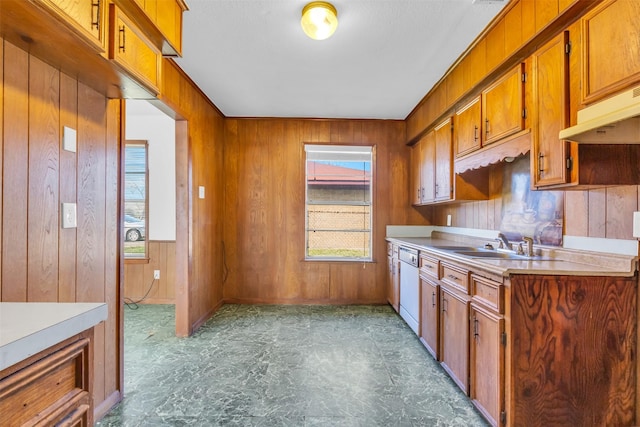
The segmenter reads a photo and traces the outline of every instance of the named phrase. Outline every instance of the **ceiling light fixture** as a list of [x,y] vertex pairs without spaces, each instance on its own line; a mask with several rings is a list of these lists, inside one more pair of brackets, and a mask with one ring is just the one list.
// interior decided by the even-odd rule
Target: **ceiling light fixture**
[[323,40],[329,38],[335,31],[338,24],[336,8],[330,3],[322,1],[314,1],[307,4],[302,10],[301,26],[306,35],[315,40]]

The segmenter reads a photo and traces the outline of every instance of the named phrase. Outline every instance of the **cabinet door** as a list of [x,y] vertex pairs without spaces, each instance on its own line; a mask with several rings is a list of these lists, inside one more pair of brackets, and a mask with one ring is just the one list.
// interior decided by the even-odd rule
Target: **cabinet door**
[[109,58],[113,60],[143,86],[151,92],[156,95],[158,94],[160,63],[161,56],[158,50],[142,36],[140,32],[132,21],[115,5],[110,4],[110,41]]
[[[182,39],[181,35],[182,31],[182,17],[183,9],[177,0],[162,0],[158,1],[157,10],[157,18],[156,22],[158,27],[162,33],[178,55],[181,55],[182,43]],[[169,52],[164,52],[164,48],[162,53],[169,54]]]
[[421,142],[421,158],[420,167],[421,171],[420,175],[421,181],[421,201],[422,203],[435,201],[435,164],[436,142],[436,138],[435,131],[432,130],[424,136]]
[[451,117],[435,127],[435,200],[447,200],[451,199],[453,195],[452,178],[452,134]]
[[456,112],[454,124],[455,142],[455,149],[456,157],[458,157],[474,151],[481,147],[481,104],[479,96]]
[[640,81],[640,18],[640,2],[633,0],[607,0],[584,16],[582,21],[583,39],[583,48],[582,53],[584,65],[583,70],[583,103],[589,103],[612,94],[633,84]]
[[472,303],[471,308],[470,369],[470,398],[491,424],[495,426],[499,425],[500,414],[504,409],[504,347],[501,341],[504,330],[504,321],[503,317]]
[[438,345],[439,319],[439,286],[421,274],[420,278],[421,286],[421,305],[420,334],[421,340],[429,352],[433,355],[437,361],[440,357]]
[[411,204],[414,205],[419,205],[421,202],[422,191],[421,188],[421,176],[420,178],[421,170],[421,140],[418,143],[411,147],[410,188],[409,192]]
[[490,144],[524,129],[524,86],[523,81],[524,65],[520,64],[482,92],[482,109],[484,116],[484,140],[483,145]]
[[441,328],[440,337],[442,366],[449,374],[459,387],[466,392],[468,391],[469,367],[468,361],[469,311],[469,307],[468,300],[443,286],[441,286]]
[[538,187],[547,185],[562,184],[567,181],[567,142],[558,139],[558,132],[569,125],[569,79],[568,32],[563,32],[532,55],[533,74],[532,79],[534,104],[532,110],[533,128],[533,151],[531,161],[534,186]]
[[37,0],[52,12],[60,17],[74,29],[76,33],[93,46],[100,52],[104,52],[104,39],[103,22],[106,22],[103,18],[106,0]]

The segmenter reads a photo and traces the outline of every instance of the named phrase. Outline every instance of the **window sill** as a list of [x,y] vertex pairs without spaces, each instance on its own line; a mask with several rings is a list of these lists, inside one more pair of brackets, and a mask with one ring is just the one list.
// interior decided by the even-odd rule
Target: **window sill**
[[149,258],[126,258],[125,256],[124,261],[124,263],[127,264],[148,264],[150,260]]
[[352,259],[330,258],[305,258],[301,261],[306,262],[326,262],[349,263],[357,263],[372,264],[377,262],[372,259]]

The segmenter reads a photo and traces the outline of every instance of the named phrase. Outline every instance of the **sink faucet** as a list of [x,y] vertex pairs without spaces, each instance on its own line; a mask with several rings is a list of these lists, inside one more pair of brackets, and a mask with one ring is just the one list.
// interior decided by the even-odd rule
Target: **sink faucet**
[[505,235],[503,233],[499,232],[497,238],[495,239],[499,244],[499,248],[511,249],[511,246],[509,241]]
[[534,256],[533,245],[533,239],[529,237],[523,237],[524,242],[526,245],[527,246],[527,250],[526,255],[530,257],[532,257]]

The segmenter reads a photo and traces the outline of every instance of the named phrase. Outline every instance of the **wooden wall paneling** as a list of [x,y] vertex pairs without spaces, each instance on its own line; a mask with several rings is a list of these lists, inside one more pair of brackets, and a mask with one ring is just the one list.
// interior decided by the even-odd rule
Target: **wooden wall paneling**
[[558,0],[558,9],[559,13],[561,13],[572,4],[577,0]]
[[589,190],[588,200],[589,210],[589,237],[599,237],[606,238],[606,189],[595,189],[593,190]]
[[[76,297],[76,242],[77,228],[60,228],[59,236],[58,281],[58,302],[74,302]],[[60,115],[59,138],[61,142],[65,126],[77,130],[77,119],[78,85],[77,80],[61,72],[60,77]],[[77,157],[75,152],[63,150],[59,142],[59,160],[60,164],[59,185],[59,203],[76,203],[77,199],[76,190],[76,163]]]
[[27,262],[28,258],[27,219],[25,214],[28,210],[27,200],[28,188],[28,146],[29,100],[27,95],[29,91],[29,57],[26,52],[5,41],[4,46],[4,91],[3,106],[4,117],[3,160],[4,164],[3,168],[2,251],[2,297],[4,302],[27,302]]
[[616,187],[609,187],[606,191],[606,237],[614,239],[633,239],[632,233],[633,227],[633,212],[637,209],[638,203],[637,186],[620,186]]
[[[4,69],[4,40],[0,37],[0,207],[2,206],[3,202],[3,183],[2,185],[3,155],[4,138],[3,125],[4,83],[4,75],[3,77]],[[0,301],[3,301],[2,296],[2,230],[2,209],[0,208]]]
[[28,284],[27,293],[29,301],[53,302],[58,300],[58,247],[59,213],[59,91],[60,75],[59,71],[38,59],[30,55],[29,74],[29,153],[28,218]]
[[[106,102],[105,98],[87,86],[78,83],[78,110],[84,113],[78,119],[78,203],[77,207],[78,227],[78,249],[77,282],[83,285],[77,289],[77,302],[105,302],[105,239],[106,231],[105,222],[106,202],[105,193],[106,187],[105,152]],[[101,323],[95,327],[94,354],[94,400],[97,404],[105,399],[105,324]]]
[[558,0],[535,0],[535,28],[536,32],[539,31],[553,20],[558,14]]
[[[239,151],[238,132],[239,124],[237,119],[228,119],[225,121],[224,170],[224,174],[226,178],[224,184],[224,195],[225,217],[230,214],[235,214],[239,200],[239,184],[238,180],[239,174],[239,159],[240,155]],[[236,294],[235,289],[229,288],[237,283],[236,275],[237,271],[238,254],[237,249],[238,245],[234,244],[239,232],[239,221],[226,221],[223,230],[224,252],[223,257],[223,261],[225,272],[223,286],[223,298],[228,298],[228,296]]]
[[523,44],[522,29],[522,1],[517,0],[512,8],[506,13],[504,20],[505,46],[504,48],[506,57],[508,57],[516,51]]
[[[176,312],[176,335],[182,337],[190,335],[191,331],[190,325],[189,292],[189,283],[191,272],[191,264],[192,260],[191,251],[192,247],[190,237],[192,224],[190,211],[191,197],[191,182],[189,174],[190,169],[188,127],[187,121],[180,120],[176,122],[176,142],[175,146],[176,156],[176,273],[175,290]],[[170,68],[163,72],[163,76],[169,75]]]
[[536,15],[535,8],[537,0],[521,0],[522,16],[522,39],[524,43],[533,37],[536,31]]
[[589,237],[589,191],[564,191],[564,205],[565,229],[564,234],[574,236]]
[[111,406],[120,400],[120,393],[123,389],[123,370],[121,352],[124,344],[123,339],[123,323],[121,295],[123,249],[124,241],[121,237],[119,219],[123,213],[120,201],[121,197],[119,185],[120,170],[121,112],[121,100],[107,100],[106,120],[105,197],[105,271],[104,301],[108,304],[108,316],[104,324],[105,353],[104,358],[104,386],[105,404],[97,406],[96,411],[97,418],[102,417]]
[[495,68],[505,59],[505,53],[506,49],[505,44],[505,19],[501,19],[496,24],[489,32],[486,36],[486,67],[487,71],[493,70]]

